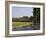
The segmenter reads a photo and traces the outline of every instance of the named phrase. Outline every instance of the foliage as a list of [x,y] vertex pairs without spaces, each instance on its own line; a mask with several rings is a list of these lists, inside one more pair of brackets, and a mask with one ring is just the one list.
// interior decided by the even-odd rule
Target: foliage
[[12,22],[32,22],[33,18],[33,16],[27,17],[29,16],[22,16],[24,17],[16,18],[12,18]]
[[40,8],[33,8],[33,15],[34,19],[33,17],[34,26],[37,22],[38,23],[40,24]]
[[21,18],[30,18],[28,16],[24,16]]

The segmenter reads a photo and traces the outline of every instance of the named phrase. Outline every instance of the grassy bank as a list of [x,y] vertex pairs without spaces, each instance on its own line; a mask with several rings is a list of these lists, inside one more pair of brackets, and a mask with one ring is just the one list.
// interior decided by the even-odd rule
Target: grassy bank
[[13,27],[25,26],[32,24],[32,22],[12,22]]

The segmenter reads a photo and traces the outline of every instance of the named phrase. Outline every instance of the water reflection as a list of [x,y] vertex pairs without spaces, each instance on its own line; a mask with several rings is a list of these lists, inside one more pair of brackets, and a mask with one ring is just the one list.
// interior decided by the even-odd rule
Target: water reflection
[[35,28],[33,24],[29,24],[31,25],[28,25],[21,27],[12,28],[12,31],[17,31],[28,30],[40,30],[40,25],[38,24],[35,25]]
[[14,31],[25,30],[33,30],[32,24],[28,25],[22,27],[18,27],[11,29]]

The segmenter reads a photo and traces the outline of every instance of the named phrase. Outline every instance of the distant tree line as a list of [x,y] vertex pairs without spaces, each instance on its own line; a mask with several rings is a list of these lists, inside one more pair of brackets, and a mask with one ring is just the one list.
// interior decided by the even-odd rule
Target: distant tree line
[[12,21],[15,22],[32,22],[33,18],[33,16],[27,17],[29,16],[22,16],[24,17],[16,18],[12,18]]

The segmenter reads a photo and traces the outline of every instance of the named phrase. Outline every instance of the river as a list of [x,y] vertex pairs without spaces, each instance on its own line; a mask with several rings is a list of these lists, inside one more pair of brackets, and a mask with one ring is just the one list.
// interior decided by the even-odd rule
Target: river
[[35,29],[34,29],[32,25],[22,26],[24,27],[19,26],[21,27],[12,28],[12,31],[18,31],[27,30],[39,30],[40,29],[40,25],[38,23],[35,27]]

